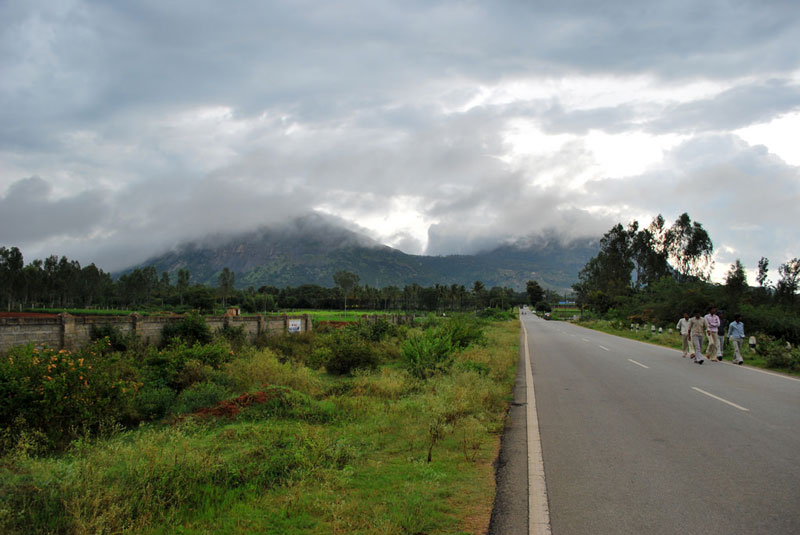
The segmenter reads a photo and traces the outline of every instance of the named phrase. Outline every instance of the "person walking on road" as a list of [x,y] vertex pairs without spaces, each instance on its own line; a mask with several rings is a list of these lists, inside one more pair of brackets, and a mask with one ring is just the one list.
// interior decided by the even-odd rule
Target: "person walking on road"
[[720,319],[716,312],[717,312],[716,307],[711,307],[710,312],[704,316],[708,326],[708,332],[709,344],[707,349],[706,358],[713,361],[717,361],[721,360],[717,355],[717,350],[719,346],[719,341],[718,332],[720,324]]
[[[682,318],[677,322],[676,329],[680,332],[682,339],[682,344],[683,358],[686,358],[687,354],[689,351],[692,344],[690,335],[689,330],[689,316],[688,312],[684,312]],[[692,352],[692,358],[694,358],[694,354]]]
[[741,349],[745,337],[744,328],[741,315],[737,313],[733,322],[730,323],[728,327],[728,336],[733,345],[734,351],[734,364],[743,365],[743,358],[741,353]]
[[693,316],[689,321],[689,332],[694,345],[695,351],[693,359],[697,364],[702,364],[705,360],[702,349],[703,340],[706,335],[710,335],[710,330],[709,325],[705,318],[700,315],[701,311],[695,311]]
[[720,319],[720,324],[718,330],[718,340],[719,344],[717,350],[717,356],[720,361],[723,359],[723,355],[725,342],[725,337],[727,332],[728,322],[725,315],[724,316],[723,311],[718,311],[718,315]]

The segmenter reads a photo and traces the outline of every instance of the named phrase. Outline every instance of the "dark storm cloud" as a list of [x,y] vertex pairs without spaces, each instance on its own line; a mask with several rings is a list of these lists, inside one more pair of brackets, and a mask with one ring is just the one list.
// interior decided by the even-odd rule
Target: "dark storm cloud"
[[19,245],[30,244],[40,239],[77,234],[86,237],[107,214],[107,206],[102,192],[97,191],[80,193],[74,196],[55,200],[51,199],[51,185],[39,177],[31,177],[14,182],[0,197],[0,242]]
[[[432,253],[471,252],[500,241],[558,227],[566,238],[598,233],[623,215],[618,204],[650,211],[682,211],[683,189],[665,186],[702,176],[758,177],[767,180],[793,175],[779,161],[769,175],[765,167],[772,155],[714,137],[686,143],[652,173],[615,182],[592,183],[583,190],[570,182],[594,164],[591,153],[579,138],[544,153],[505,158],[512,148],[506,137],[509,121],[519,118],[535,123],[546,134],[719,132],[765,121],[797,109],[800,18],[795,2],[708,1],[640,2],[411,1],[281,2],[76,2],[4,2],[0,7],[0,239],[38,254],[71,254],[116,269],[189,239],[272,224],[325,206],[357,223],[359,215],[381,215],[398,197],[408,198],[430,226],[428,249]],[[581,78],[592,90],[593,76],[619,81],[610,91],[625,91],[625,76],[647,77],[664,90],[699,80],[720,84],[717,94],[664,101],[634,94],[611,104],[573,101],[558,93],[482,101],[483,92],[522,80]],[[383,237],[403,247],[421,247],[416,234],[402,228]],[[719,218],[726,208],[719,202],[711,207]],[[783,178],[774,187],[789,187]]]

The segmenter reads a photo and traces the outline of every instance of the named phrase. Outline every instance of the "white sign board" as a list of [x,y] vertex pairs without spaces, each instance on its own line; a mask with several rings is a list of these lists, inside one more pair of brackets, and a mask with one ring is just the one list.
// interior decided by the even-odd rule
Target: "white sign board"
[[288,333],[297,333],[301,332],[302,324],[302,319],[288,319]]

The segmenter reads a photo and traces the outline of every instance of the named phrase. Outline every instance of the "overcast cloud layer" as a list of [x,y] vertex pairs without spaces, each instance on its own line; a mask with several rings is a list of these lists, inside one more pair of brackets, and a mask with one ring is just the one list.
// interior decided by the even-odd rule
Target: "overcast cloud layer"
[[553,228],[567,239],[601,234],[617,221],[648,221],[659,212],[670,222],[686,211],[708,229],[717,249],[717,276],[739,257],[751,273],[762,255],[774,266],[800,254],[800,150],[800,8],[794,0],[640,2],[408,1],[348,0],[341,2],[0,2],[0,245],[21,247],[27,261],[55,253],[115,271],[191,238],[270,225],[311,212],[333,215],[368,231],[374,238],[411,253],[467,253]]

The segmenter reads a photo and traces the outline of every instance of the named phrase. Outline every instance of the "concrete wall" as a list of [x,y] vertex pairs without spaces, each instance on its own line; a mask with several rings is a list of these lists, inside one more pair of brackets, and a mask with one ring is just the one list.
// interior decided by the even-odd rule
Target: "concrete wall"
[[[146,317],[135,314],[128,316],[74,316],[64,313],[54,317],[0,317],[0,354],[7,353],[11,347],[31,343],[61,349],[77,349],[91,340],[92,331],[95,326],[112,326],[125,335],[135,334],[148,344],[161,344],[163,327],[168,323],[180,321],[181,316],[160,316]],[[300,319],[301,332],[308,332],[312,330],[312,324],[308,315],[298,316],[268,317],[256,316],[237,316],[205,317],[206,322],[213,332],[227,325],[237,328],[242,326],[248,341],[253,342],[262,332],[269,337],[287,332],[289,319]]]

